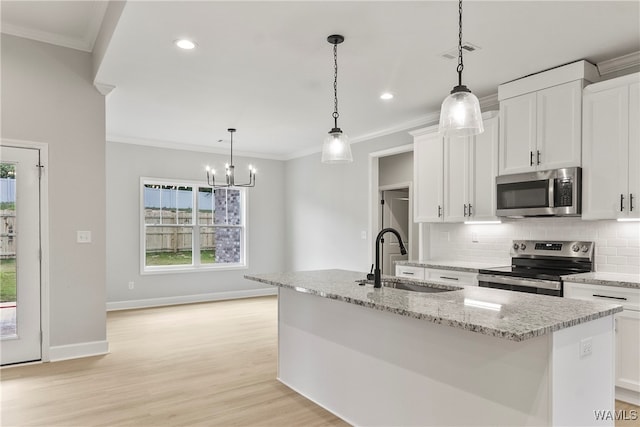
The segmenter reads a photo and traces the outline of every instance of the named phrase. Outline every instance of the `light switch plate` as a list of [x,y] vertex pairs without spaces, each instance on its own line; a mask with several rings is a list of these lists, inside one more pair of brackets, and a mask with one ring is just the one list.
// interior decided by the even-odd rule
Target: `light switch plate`
[[77,243],[91,243],[91,231],[77,231]]

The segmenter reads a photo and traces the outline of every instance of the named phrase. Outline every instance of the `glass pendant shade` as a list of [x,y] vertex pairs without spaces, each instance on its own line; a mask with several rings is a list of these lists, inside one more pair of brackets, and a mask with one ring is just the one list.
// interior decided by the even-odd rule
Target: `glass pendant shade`
[[483,123],[478,99],[474,94],[469,91],[453,89],[455,90],[443,101],[441,109],[439,128],[440,133],[444,136],[470,136],[479,134],[484,131]]
[[332,130],[325,139],[323,145],[321,162],[325,163],[348,163],[353,161],[349,140],[348,136],[339,129],[332,129]]

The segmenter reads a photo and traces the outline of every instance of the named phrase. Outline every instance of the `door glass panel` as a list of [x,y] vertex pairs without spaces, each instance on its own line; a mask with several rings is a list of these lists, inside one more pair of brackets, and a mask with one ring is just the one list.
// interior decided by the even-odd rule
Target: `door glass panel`
[[17,325],[16,320],[17,302],[16,245],[15,233],[16,227],[16,180],[15,165],[8,163],[0,163],[0,170],[0,337],[8,338],[17,336]]

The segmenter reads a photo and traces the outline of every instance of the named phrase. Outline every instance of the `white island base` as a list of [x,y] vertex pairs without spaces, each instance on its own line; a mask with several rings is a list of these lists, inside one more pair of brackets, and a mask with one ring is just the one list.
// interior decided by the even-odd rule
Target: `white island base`
[[[598,422],[594,411],[614,412],[614,354],[613,315],[519,342],[485,335],[284,288],[279,288],[279,341],[278,380],[353,425],[373,426],[476,425],[555,425],[614,425],[612,418]],[[591,339],[591,355],[580,356],[581,341]]]

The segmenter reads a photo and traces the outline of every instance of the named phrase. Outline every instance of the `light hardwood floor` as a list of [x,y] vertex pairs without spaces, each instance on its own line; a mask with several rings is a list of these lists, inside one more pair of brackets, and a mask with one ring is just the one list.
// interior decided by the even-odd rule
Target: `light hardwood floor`
[[[60,362],[3,368],[0,372],[0,426],[156,426],[177,425],[238,426],[347,426],[344,422],[276,381],[277,333],[277,302],[274,296],[260,298],[107,313],[110,355]],[[616,409],[639,410],[636,406],[616,402]],[[616,426],[639,425],[637,420],[625,424],[616,422]]]
[[105,356],[42,364],[5,368],[0,371],[1,414],[0,426],[77,426],[124,425],[147,426],[178,425],[236,426],[341,426],[349,425],[276,381],[277,333],[277,302],[275,297],[259,298],[108,313],[108,338],[111,353]]

